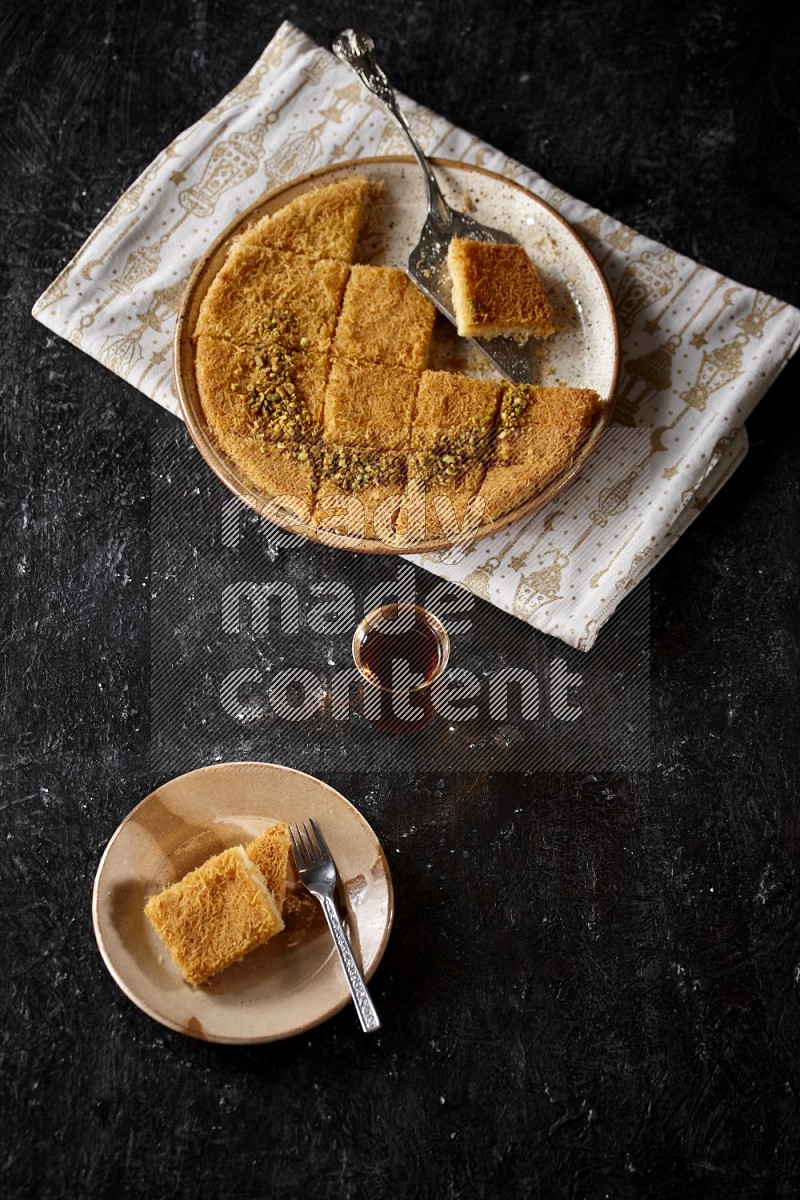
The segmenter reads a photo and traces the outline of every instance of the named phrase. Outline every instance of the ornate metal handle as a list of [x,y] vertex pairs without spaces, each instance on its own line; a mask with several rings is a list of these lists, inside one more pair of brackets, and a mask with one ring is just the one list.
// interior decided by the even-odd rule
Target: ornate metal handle
[[451,218],[451,211],[444,198],[429,163],[411,131],[406,118],[398,104],[392,86],[374,56],[374,42],[370,36],[347,28],[334,41],[332,48],[337,57],[355,72],[363,84],[380,102],[395,121],[407,139],[423,172],[427,188],[429,216],[444,229],[448,229]]
[[381,1023],[351,949],[332,897],[320,897],[323,909],[342,964],[363,1031],[367,1032],[374,1031],[380,1028]]

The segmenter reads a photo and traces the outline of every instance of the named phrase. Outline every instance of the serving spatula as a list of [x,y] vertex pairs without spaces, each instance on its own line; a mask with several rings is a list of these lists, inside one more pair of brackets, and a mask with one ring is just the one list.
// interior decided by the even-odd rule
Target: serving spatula
[[[408,272],[420,289],[455,327],[456,319],[453,310],[450,280],[446,261],[450,242],[454,238],[501,243],[514,243],[518,240],[504,231],[479,223],[467,214],[453,208],[446,202],[430,164],[411,131],[406,118],[397,102],[393,88],[374,57],[374,42],[369,36],[347,29],[335,39],[332,48],[337,57],[354,71],[362,83],[378,100],[394,120],[410,144],[424,177],[427,191],[428,213],[418,243],[409,255]],[[532,382],[530,349],[508,337],[492,339],[469,339],[498,369],[505,377],[515,382]]]

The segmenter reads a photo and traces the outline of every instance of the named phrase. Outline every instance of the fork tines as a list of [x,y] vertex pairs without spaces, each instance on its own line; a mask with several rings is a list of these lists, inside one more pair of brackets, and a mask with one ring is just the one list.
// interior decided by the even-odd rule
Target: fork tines
[[324,837],[313,818],[309,818],[309,822],[303,822],[302,829],[299,822],[289,829],[294,854],[299,866],[307,866],[323,858],[330,858],[330,852]]

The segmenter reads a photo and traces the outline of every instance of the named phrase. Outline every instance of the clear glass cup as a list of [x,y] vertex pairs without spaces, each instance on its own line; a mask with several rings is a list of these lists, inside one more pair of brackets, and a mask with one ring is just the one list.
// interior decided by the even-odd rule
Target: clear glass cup
[[355,630],[352,646],[353,658],[356,666],[368,686],[364,689],[364,716],[377,728],[384,732],[399,733],[413,732],[426,726],[435,715],[431,695],[431,686],[446,668],[450,653],[450,639],[442,622],[430,611],[419,605],[400,602],[383,605],[367,614]]

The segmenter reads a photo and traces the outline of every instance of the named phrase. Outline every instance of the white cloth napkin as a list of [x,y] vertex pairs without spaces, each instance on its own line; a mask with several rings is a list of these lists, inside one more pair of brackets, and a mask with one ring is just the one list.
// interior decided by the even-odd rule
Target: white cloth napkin
[[[585,651],[618,604],[653,567],[744,458],[748,446],[743,422],[796,349],[800,335],[800,311],[773,297],[742,286],[649,239],[547,183],[542,177],[433,113],[404,99],[403,105],[427,153],[481,165],[525,186],[558,210],[580,232],[598,260],[615,300],[621,331],[622,362],[615,417],[600,446],[577,480],[550,506],[464,551],[412,558],[432,572],[460,584],[539,629]],[[406,153],[400,134],[347,68],[286,21],[244,79],[204,117],[178,136],[129,188],[33,308],[34,316],[177,415],[178,405],[172,374],[172,335],[183,288],[196,260],[217,234],[264,193],[312,169],[362,156]]]

